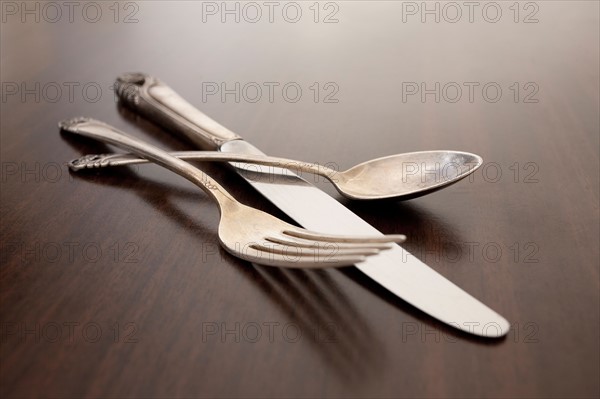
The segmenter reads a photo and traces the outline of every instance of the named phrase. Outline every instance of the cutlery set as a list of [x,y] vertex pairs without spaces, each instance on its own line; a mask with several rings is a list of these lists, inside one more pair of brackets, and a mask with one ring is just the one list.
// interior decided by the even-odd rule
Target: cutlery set
[[[130,153],[87,155],[69,162],[69,166],[74,171],[90,168],[103,168],[152,162],[180,175],[199,187],[217,202],[220,213],[218,234],[221,245],[231,254],[260,265],[294,268],[323,268],[355,265],[358,269],[401,298],[435,318],[466,332],[485,337],[501,337],[508,333],[510,325],[504,318],[468,294],[396,244],[406,240],[403,234],[384,235],[330,196],[292,172],[313,173],[327,178],[342,196],[355,200],[407,199],[427,194],[455,183],[473,173],[482,163],[481,157],[471,153],[456,151],[427,151],[399,154],[367,161],[341,172],[316,164],[267,156],[242,138],[203,114],[161,81],[140,72],[118,77],[115,87],[120,100],[124,105],[175,134],[180,134],[203,151],[167,152],[123,132],[105,123],[89,118],[75,118],[58,123],[61,130],[117,146]],[[289,224],[267,213],[240,203],[215,180],[191,164],[187,160],[227,162],[259,192],[304,228]]]

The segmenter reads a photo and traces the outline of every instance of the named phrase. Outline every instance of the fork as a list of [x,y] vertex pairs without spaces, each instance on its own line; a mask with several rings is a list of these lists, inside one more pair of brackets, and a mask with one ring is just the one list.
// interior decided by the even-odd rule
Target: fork
[[310,231],[287,223],[267,213],[240,203],[210,176],[187,162],[170,155],[166,152],[137,138],[130,136],[103,122],[89,118],[80,117],[62,121],[58,124],[61,130],[112,144],[130,151],[180,175],[200,187],[217,202],[220,212],[218,232],[220,243],[231,254],[248,261],[264,265],[292,268],[322,268],[346,266],[361,262],[383,250],[391,248],[394,242],[399,243],[405,240],[405,235],[365,236],[351,236],[324,234]]

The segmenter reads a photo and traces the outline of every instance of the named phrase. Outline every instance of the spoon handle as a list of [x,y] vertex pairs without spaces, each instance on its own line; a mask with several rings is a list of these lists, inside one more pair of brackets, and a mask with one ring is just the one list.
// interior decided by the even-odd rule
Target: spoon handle
[[73,118],[75,119],[66,120],[59,123],[59,128],[64,131],[91,138],[114,145],[130,151],[172,171],[187,179],[201,188],[208,194],[216,200],[221,208],[230,201],[237,202],[218,182],[202,171],[187,162],[172,156],[167,152],[147,143],[142,140],[126,134],[111,126],[100,121],[89,118]]
[[[304,172],[313,173],[328,178],[332,178],[338,171],[318,164],[298,161],[282,158],[248,154],[225,153],[216,151],[179,151],[177,152],[170,152],[169,155],[184,160],[229,162],[241,162],[274,167],[291,170],[297,172]],[[69,162],[69,166],[73,171],[89,168],[99,168],[148,163],[147,159],[141,158],[134,154],[89,154],[73,160]]]

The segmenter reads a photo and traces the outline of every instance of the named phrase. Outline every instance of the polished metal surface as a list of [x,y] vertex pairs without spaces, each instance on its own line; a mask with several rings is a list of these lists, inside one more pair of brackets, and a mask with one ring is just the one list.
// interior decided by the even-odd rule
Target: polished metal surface
[[[372,257],[357,266],[360,270],[396,295],[423,311],[447,324],[469,333],[485,337],[501,337],[509,332],[510,325],[507,320],[449,281],[399,246],[395,246],[390,250]],[[377,230],[330,196],[295,175],[274,175],[274,179],[262,179],[247,173],[242,169],[239,174],[274,204],[304,227],[336,234],[381,234]],[[185,101],[160,81],[142,74],[130,74],[126,76],[136,76],[136,80],[119,78],[117,85],[121,82],[120,96],[127,106],[169,129],[211,149],[217,148],[224,152],[263,155],[258,149],[236,136],[220,145],[216,143],[217,139],[208,140],[206,136],[210,134],[211,126],[220,126],[202,113],[190,110],[189,103],[181,109],[176,108]],[[194,119],[201,119],[201,124],[192,129]],[[125,96],[121,93],[134,93]],[[218,132],[224,131],[219,127]],[[157,98],[151,96],[159,94]]]
[[76,118],[59,123],[60,128],[65,131],[122,147],[148,159],[184,177],[201,188],[218,203],[221,216],[219,227],[219,238],[222,245],[228,252],[248,261],[264,265],[294,268],[321,268],[345,266],[361,262],[382,250],[391,248],[390,242],[402,242],[406,238],[402,235],[381,236],[376,234],[357,236],[322,234],[305,230],[282,221],[269,214],[242,204],[236,200],[217,182],[205,173],[186,162],[170,155],[166,152],[139,139],[130,136],[105,123],[87,118]]
[[[407,199],[427,194],[453,184],[473,173],[483,162],[482,158],[474,154],[457,151],[425,151],[399,154],[370,160],[354,166],[346,171],[340,171],[317,164],[281,158],[242,154],[202,151],[182,151],[169,153],[173,156],[181,159],[201,161],[231,161],[251,163],[257,165],[273,166],[298,172],[307,172],[322,176],[329,180],[340,194],[354,200]],[[97,155],[86,155],[70,162],[69,167],[73,170],[145,163],[149,161],[131,154],[101,154]]]

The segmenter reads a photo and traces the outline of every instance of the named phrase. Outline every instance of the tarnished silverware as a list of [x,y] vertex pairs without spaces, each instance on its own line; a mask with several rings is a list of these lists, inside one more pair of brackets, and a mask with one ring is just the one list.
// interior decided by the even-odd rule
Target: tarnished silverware
[[128,135],[105,123],[88,118],[77,118],[60,122],[59,127],[65,131],[115,145],[130,151],[170,170],[184,177],[201,188],[217,202],[221,215],[218,232],[220,241],[224,248],[232,254],[246,260],[264,265],[294,268],[320,268],[346,266],[364,261],[368,256],[376,254],[381,250],[390,248],[392,242],[402,242],[406,237],[402,235],[388,235],[384,236],[372,235],[354,236],[323,234],[306,230],[287,223],[269,214],[242,204],[236,200],[210,176],[188,163],[170,155],[166,152],[141,140]]
[[[502,316],[445,278],[400,246],[393,244],[392,249],[367,258],[365,262],[356,265],[358,269],[397,296],[433,317],[451,326],[471,334],[487,337],[500,337],[509,333],[510,323]],[[162,81],[142,73],[128,73],[120,76],[114,85],[120,102],[137,113],[162,126],[171,133],[184,137],[193,143],[196,148],[237,154],[244,153],[256,155],[265,155],[258,148],[198,110]],[[335,234],[378,234],[377,230],[334,198],[296,175],[282,177],[274,175],[269,179],[241,170],[238,163],[232,163],[235,171],[276,206],[304,227]]]

